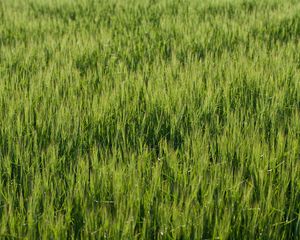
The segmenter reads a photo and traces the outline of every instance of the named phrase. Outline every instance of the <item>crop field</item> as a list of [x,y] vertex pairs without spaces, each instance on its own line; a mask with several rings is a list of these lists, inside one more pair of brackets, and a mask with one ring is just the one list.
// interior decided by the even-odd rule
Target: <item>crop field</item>
[[300,239],[300,1],[295,0],[33,0],[0,0],[0,239],[245,239]]

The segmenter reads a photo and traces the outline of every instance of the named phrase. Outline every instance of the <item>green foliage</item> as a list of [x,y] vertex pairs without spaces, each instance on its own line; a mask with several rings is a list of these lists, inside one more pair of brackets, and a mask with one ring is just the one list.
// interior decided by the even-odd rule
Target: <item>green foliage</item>
[[300,48],[300,27],[299,2],[294,0],[188,0],[115,0],[111,1],[81,0],[0,0],[0,237],[4,239],[22,238],[27,239],[300,239]]

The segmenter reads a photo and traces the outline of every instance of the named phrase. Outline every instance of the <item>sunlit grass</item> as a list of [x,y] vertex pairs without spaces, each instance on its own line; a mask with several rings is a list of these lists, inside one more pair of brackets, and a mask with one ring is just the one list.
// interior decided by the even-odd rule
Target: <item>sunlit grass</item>
[[300,239],[300,69],[300,25],[299,2],[291,0],[227,0],[204,1],[156,0],[123,1],[69,0],[5,0],[0,2],[0,234],[3,239],[23,238],[33,239]]

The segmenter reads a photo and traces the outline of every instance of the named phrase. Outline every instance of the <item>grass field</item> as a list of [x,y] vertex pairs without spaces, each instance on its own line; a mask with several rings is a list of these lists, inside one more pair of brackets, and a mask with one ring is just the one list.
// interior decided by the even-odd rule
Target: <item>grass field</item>
[[114,0],[0,0],[0,239],[245,239],[300,239],[300,2],[296,0]]

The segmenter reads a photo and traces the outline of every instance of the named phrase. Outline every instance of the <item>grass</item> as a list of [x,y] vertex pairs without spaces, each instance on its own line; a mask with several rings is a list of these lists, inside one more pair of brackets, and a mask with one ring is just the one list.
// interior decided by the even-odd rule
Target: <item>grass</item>
[[0,4],[0,236],[4,239],[245,239],[300,239],[300,13],[300,3],[295,0],[216,0],[190,1],[174,0],[99,0],[2,0]]

